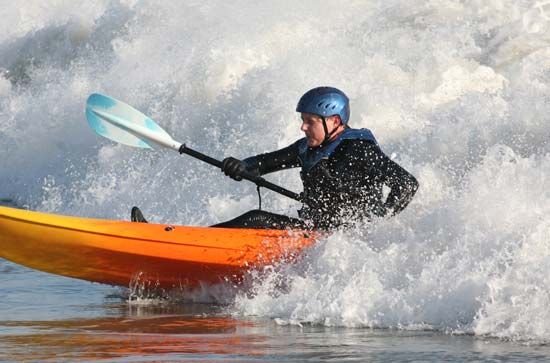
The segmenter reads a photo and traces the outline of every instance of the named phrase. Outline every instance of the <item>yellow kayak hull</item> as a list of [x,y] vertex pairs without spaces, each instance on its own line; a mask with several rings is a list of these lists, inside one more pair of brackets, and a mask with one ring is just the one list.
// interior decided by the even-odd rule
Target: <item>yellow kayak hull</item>
[[74,217],[50,214],[4,207],[0,207],[0,257],[27,267],[59,275],[114,285],[127,286],[139,276],[141,281],[146,280],[162,288],[183,287],[194,287],[201,283],[211,284],[229,280],[238,282],[248,269],[265,266],[285,258],[293,258],[304,248],[314,243],[316,235],[309,231],[271,230],[182,226],[140,223]]

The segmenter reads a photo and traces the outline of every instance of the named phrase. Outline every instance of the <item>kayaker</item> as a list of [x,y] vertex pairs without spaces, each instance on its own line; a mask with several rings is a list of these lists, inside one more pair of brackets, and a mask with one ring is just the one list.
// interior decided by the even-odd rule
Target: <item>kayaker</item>
[[[332,87],[317,87],[305,93],[299,101],[295,110],[301,114],[301,130],[306,136],[281,150],[254,156],[241,160],[232,157],[224,158],[222,172],[234,179],[240,181],[244,171],[257,175],[262,175],[289,168],[301,167],[301,177],[304,189],[303,193],[304,205],[298,212],[299,219],[260,210],[252,210],[232,220],[215,225],[215,227],[284,228],[311,228],[327,230],[343,226],[353,225],[354,222],[380,217],[392,216],[402,211],[412,199],[418,188],[418,182],[413,176],[383,153],[370,129],[352,129],[348,124],[350,113],[349,98],[341,91]],[[383,197],[383,184],[391,188],[387,198]]]

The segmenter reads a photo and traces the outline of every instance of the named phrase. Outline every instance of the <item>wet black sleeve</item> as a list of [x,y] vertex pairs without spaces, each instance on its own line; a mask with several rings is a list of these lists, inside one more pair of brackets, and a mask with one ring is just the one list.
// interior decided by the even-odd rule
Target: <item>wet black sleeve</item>
[[400,212],[407,206],[414,196],[419,186],[419,184],[416,178],[382,152],[380,148],[373,143],[364,141],[353,146],[362,150],[356,150],[353,152],[363,154],[363,161],[362,165],[366,172],[376,175],[376,179],[386,185],[390,188],[390,192],[384,204],[386,215],[394,215]]
[[300,166],[299,165],[298,154],[298,142],[284,148],[273,152],[256,155],[243,160],[248,171],[257,175],[262,175],[281,170]]

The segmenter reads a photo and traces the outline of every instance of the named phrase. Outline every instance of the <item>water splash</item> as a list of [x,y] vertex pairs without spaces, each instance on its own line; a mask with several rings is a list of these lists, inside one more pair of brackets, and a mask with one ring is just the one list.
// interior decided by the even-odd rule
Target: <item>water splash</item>
[[[300,263],[276,271],[253,287],[254,294],[238,296],[234,307],[237,314],[271,316],[284,323],[435,329],[523,340],[549,341],[548,287],[550,176],[550,129],[547,116],[550,112],[550,7],[545,1],[380,1],[335,3],[319,7],[315,1],[264,3],[245,1],[235,3],[105,1],[83,6],[61,1],[50,7],[5,5],[0,34],[0,150],[6,151],[0,162],[0,196],[32,209],[84,216],[127,219],[131,205],[139,205],[151,221],[207,225],[256,206],[254,186],[225,179],[217,169],[168,151],[148,152],[115,145],[96,136],[86,125],[83,108],[88,94],[98,91],[123,100],[150,116],[178,140],[218,158],[226,156],[244,157],[288,145],[300,136],[294,103],[306,89],[323,84],[338,86],[348,93],[352,102],[351,125],[371,128],[385,151],[420,179],[421,187],[415,200],[401,215],[353,231],[337,233],[315,246]],[[265,209],[293,214],[297,203],[264,191]],[[268,177],[273,181],[296,191],[301,187],[296,170]],[[284,294],[277,290],[283,280]]]

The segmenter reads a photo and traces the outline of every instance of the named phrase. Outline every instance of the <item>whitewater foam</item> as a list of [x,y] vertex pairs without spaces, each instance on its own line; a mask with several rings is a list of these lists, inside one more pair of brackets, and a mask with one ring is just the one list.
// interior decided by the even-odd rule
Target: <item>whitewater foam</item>
[[[245,0],[235,3],[194,2],[100,1],[84,6],[64,1],[52,2],[52,6],[3,4],[0,28],[0,151],[0,196],[32,209],[66,214],[128,220],[131,205],[139,205],[151,221],[207,225],[256,206],[254,186],[232,181],[210,166],[170,151],[149,152],[116,145],[93,134],[84,120],[84,102],[91,92],[102,92],[129,103],[159,122],[175,139],[219,159],[227,156],[244,157],[286,146],[301,136],[294,106],[303,91],[322,84],[333,85],[348,93],[352,101],[351,125],[371,128],[385,152],[418,177],[421,187],[412,204],[399,216],[325,238],[295,265],[282,266],[254,285],[252,293],[236,297],[235,314],[270,316],[282,323],[435,329],[531,341],[550,342],[549,286],[550,166],[550,67],[549,6],[547,2],[500,0],[490,1],[351,1],[320,5],[315,1],[260,3]],[[296,215],[297,204],[280,196],[263,191],[264,209]],[[301,186],[296,169],[267,178],[297,192]]]

